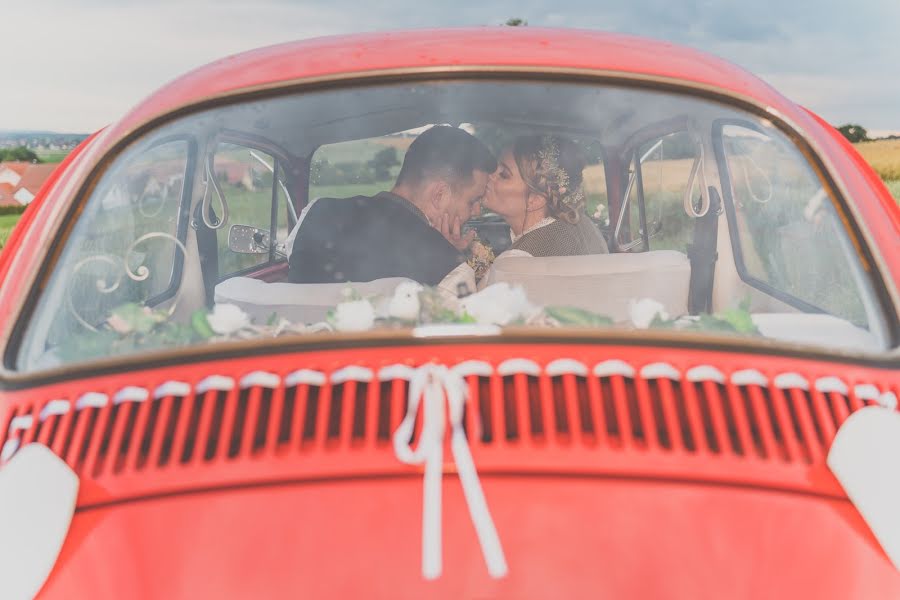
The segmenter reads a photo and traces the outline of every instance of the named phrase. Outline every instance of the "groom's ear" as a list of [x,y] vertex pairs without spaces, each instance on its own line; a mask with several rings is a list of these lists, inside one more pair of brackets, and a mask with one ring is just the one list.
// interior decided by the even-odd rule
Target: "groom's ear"
[[450,187],[447,182],[436,178],[429,186],[428,192],[430,205],[436,210],[443,210],[447,203],[447,199],[450,193]]

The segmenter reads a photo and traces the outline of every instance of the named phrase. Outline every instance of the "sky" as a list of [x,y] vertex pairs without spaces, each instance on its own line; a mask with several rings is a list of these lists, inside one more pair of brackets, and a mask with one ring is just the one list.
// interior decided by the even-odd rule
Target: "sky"
[[755,73],[790,98],[837,124],[856,122],[875,132],[900,132],[900,0],[491,0],[460,0],[426,3],[422,0],[381,0],[377,3],[345,0],[306,2],[294,0],[30,0],[5,0],[3,10],[5,52],[0,71],[0,130],[47,130],[63,132],[91,132],[119,118],[139,101],[180,74],[227,55],[262,46],[316,36],[367,31],[502,24],[511,16],[526,19],[531,26],[577,27],[641,35],[683,44],[718,55]]

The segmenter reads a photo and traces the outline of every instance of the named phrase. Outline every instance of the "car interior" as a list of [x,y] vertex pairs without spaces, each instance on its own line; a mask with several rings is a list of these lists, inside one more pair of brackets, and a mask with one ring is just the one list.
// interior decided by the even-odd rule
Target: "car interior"
[[[588,218],[604,234],[610,253],[572,257],[504,256],[510,229],[497,215],[483,214],[466,224],[499,255],[478,287],[503,282],[522,286],[531,300],[543,304],[565,304],[609,316],[616,323],[627,323],[634,299],[653,298],[671,315],[696,315],[727,310],[744,301],[763,335],[793,342],[869,350],[884,348],[887,341],[882,313],[874,299],[871,282],[856,262],[848,231],[829,236],[844,262],[827,295],[821,288],[822,273],[804,273],[802,265],[814,263],[822,227],[843,227],[829,212],[833,194],[818,178],[789,138],[768,120],[716,100],[654,88],[553,81],[449,80],[364,85],[301,93],[285,90],[266,98],[230,103],[166,123],[133,143],[103,176],[74,233],[94,241],[68,246],[67,260],[85,273],[96,275],[100,266],[85,253],[100,250],[125,255],[126,270],[150,273],[140,299],[150,306],[170,307],[175,318],[188,318],[194,310],[220,303],[236,304],[259,320],[273,313],[304,322],[320,321],[340,299],[346,285],[287,283],[288,239],[305,207],[318,198],[341,197],[390,189],[406,148],[418,133],[437,123],[462,127],[496,150],[520,133],[551,133],[577,139],[591,159],[585,173]],[[32,360],[71,326],[57,319],[36,320]],[[130,230],[118,247],[91,234],[103,219],[126,213]],[[784,260],[752,240],[756,227],[762,236],[776,231],[792,254]],[[390,294],[399,278],[353,283],[363,294]],[[70,285],[50,287],[42,303],[73,306]],[[79,311],[76,321],[95,322],[102,312],[102,303]],[[743,147],[776,147],[758,159]],[[773,212],[779,201],[793,208]],[[168,233],[152,240],[161,226]]]

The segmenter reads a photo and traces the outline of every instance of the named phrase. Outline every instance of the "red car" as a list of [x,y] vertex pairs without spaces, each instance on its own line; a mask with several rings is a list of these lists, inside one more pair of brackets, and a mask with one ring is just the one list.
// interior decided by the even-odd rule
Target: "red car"
[[202,67],[169,84],[71,153],[26,212],[0,257],[0,435],[3,581],[11,596],[50,598],[398,597],[885,598],[900,596],[889,518],[854,482],[893,455],[867,455],[847,432],[851,458],[836,455],[834,442],[858,414],[893,423],[900,383],[900,210],[878,178],[833,128],[740,68],[699,52],[656,41],[592,32],[528,27],[423,31],[324,38],[258,49]]

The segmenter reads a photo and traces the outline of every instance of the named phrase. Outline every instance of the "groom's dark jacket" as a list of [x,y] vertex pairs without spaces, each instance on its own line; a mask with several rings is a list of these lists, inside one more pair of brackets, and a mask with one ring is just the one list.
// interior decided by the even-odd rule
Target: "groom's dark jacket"
[[373,197],[359,196],[344,199],[320,198],[310,208],[297,233],[289,260],[289,281],[299,283],[363,282],[386,277],[407,277],[427,285],[435,285],[466,259],[437,230],[430,226],[424,214],[410,202],[390,192],[382,192]]

